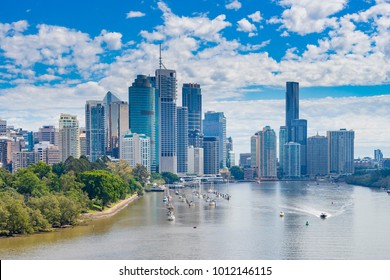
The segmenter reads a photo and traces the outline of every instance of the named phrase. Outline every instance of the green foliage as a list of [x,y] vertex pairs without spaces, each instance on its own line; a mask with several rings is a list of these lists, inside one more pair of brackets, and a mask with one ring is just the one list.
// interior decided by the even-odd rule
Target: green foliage
[[31,171],[27,169],[20,169],[16,172],[15,176],[14,187],[19,193],[30,196],[30,195],[37,196],[41,196],[49,193],[49,189],[45,183],[38,178],[38,176]]
[[352,184],[370,187],[383,188],[390,188],[390,169],[381,169],[383,170],[378,170],[368,173],[367,174],[365,170],[360,170],[356,172],[352,175],[347,177],[345,181],[349,184]]
[[171,184],[172,184],[179,181],[180,179],[176,174],[169,172],[162,172],[161,175],[163,179],[164,179],[166,183]]
[[45,163],[41,161],[40,160],[37,164],[33,164],[28,167],[27,169],[31,171],[36,175],[37,175],[39,179],[41,179],[45,177],[48,177],[52,170],[51,166],[50,166]]
[[77,174],[80,173],[87,171],[92,169],[91,164],[87,158],[85,156],[81,156],[80,159],[75,159],[75,158],[71,156],[69,157],[68,157],[64,163],[65,167],[65,173],[72,171]]
[[133,172],[132,172],[136,180],[140,182],[142,186],[145,186],[147,183],[150,176],[149,172],[148,172],[146,167],[140,164],[137,164],[135,168],[133,170]]
[[52,172],[54,173],[59,177],[61,177],[65,172],[66,167],[64,163],[62,162],[54,164],[53,164],[52,168]]
[[229,170],[231,174],[235,179],[236,180],[243,180],[244,178],[244,173],[241,167],[237,166],[232,166]]
[[13,182],[13,177],[11,173],[5,168],[3,167],[4,168],[0,168],[0,182],[3,182],[2,184],[0,183],[0,189],[8,186],[12,186]]
[[94,170],[92,171],[87,171],[80,174],[80,179],[83,183],[85,185],[84,189],[87,193],[90,199],[101,199],[103,206],[105,206],[112,202],[115,202],[120,199],[125,197],[127,186],[125,182],[118,176],[107,171],[101,170]]

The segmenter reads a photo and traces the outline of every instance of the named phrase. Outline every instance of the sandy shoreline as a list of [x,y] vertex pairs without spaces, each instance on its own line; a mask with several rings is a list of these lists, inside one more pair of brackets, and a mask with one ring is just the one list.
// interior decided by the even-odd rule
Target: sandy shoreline
[[135,201],[140,197],[136,194],[132,195],[132,196],[121,201],[114,206],[108,209],[101,212],[87,213],[81,214],[80,217],[81,220],[94,220],[102,218],[110,217],[114,215],[120,211],[128,205],[134,201]]

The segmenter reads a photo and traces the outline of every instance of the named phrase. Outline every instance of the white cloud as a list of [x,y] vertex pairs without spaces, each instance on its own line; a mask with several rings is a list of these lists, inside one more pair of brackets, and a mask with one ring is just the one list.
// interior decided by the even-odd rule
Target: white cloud
[[238,0],[234,0],[230,3],[225,5],[226,9],[234,9],[236,11],[240,9],[242,5]]
[[244,18],[237,22],[238,27],[237,30],[238,31],[245,32],[250,34],[256,35],[256,33],[257,29],[255,25],[251,23],[245,18]]
[[127,13],[126,16],[127,19],[132,18],[144,17],[146,14],[142,12],[138,11],[131,11]]
[[260,11],[256,11],[256,12],[248,16],[253,22],[257,22],[257,23],[262,21],[263,19],[261,15]]
[[117,50],[121,49],[122,45],[121,38],[122,38],[122,34],[117,32],[107,32],[106,30],[102,30],[100,37],[95,38],[98,40],[98,41],[106,43],[109,50]]
[[330,27],[334,28],[337,27],[337,18],[331,16],[342,10],[346,7],[348,0],[317,1],[307,0],[280,0],[279,4],[286,8],[283,12],[281,18],[277,19],[275,18],[270,20],[269,23],[282,23],[282,26],[291,32],[295,32],[301,35],[312,33],[319,33]]

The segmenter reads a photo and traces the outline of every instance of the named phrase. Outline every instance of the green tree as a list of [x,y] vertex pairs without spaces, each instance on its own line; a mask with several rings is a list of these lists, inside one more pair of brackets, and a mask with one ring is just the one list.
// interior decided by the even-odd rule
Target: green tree
[[87,193],[90,199],[102,199],[102,205],[105,206],[112,202],[116,202],[117,200],[125,197],[127,186],[125,182],[118,176],[107,171],[101,170],[95,170],[91,171],[87,171],[80,174],[80,178],[81,182],[85,185],[84,189]]
[[61,177],[65,172],[66,167],[64,163],[62,162],[54,164],[53,164],[52,168],[52,172],[54,173],[59,177]]
[[140,182],[142,186],[145,186],[147,183],[150,176],[149,172],[148,172],[146,167],[140,164],[137,164],[135,168],[133,170],[133,172],[132,172],[136,180]]
[[133,177],[132,173],[132,169],[129,163],[125,160],[120,159],[119,162],[106,162],[108,170],[112,172],[113,174],[117,175],[123,180],[126,182],[129,180]]
[[169,172],[162,172],[161,175],[163,179],[164,179],[167,184],[172,184],[176,182],[180,181],[180,179],[176,174]]
[[37,164],[33,164],[28,167],[27,169],[31,171],[38,176],[39,179],[41,179],[45,177],[48,177],[52,170],[51,166],[41,161],[40,160]]
[[232,166],[229,170],[231,174],[235,179],[236,180],[243,180],[244,178],[244,173],[242,168],[238,166]]
[[49,223],[53,227],[60,227],[61,225],[61,211],[60,206],[58,200],[55,195],[50,194],[42,197],[31,197],[28,202],[29,207],[33,209],[34,210],[38,209]]
[[19,193],[26,195],[41,196],[49,193],[49,189],[38,177],[38,176],[31,171],[27,169],[20,169],[16,172],[15,176],[14,187]]

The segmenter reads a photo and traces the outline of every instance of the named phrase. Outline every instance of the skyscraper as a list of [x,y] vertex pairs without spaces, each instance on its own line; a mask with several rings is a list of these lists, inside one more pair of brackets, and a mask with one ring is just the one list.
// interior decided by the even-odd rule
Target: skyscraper
[[149,78],[144,75],[137,75],[137,77],[129,88],[129,127],[131,132],[145,135],[150,138],[151,160],[151,170],[154,172],[158,171],[156,159],[158,158],[157,149],[158,140],[156,141],[157,134],[156,117],[156,99],[156,92]]
[[95,161],[99,158],[106,155],[106,135],[105,110],[104,103],[101,101],[90,100],[86,102],[85,111],[86,133],[86,141],[87,155],[90,161]]
[[225,143],[226,139],[226,119],[223,112],[212,112],[210,111],[205,113],[205,117],[203,121],[203,133],[205,137],[213,136],[218,138],[219,144],[218,143],[219,149],[219,167],[222,168],[226,167],[226,147]]
[[287,138],[287,142],[293,141],[292,137],[291,128],[291,124],[292,120],[299,119],[299,83],[295,82],[286,82],[286,121],[285,125],[287,128],[287,132],[288,136]]
[[203,135],[199,130],[195,129],[196,130],[189,131],[188,136],[188,145],[190,146],[202,148],[203,146]]
[[307,174],[307,120],[301,119],[295,119],[291,121],[291,125],[290,129],[291,133],[291,142],[299,143],[300,145],[300,159],[301,169],[300,173],[302,176]]
[[253,170],[255,178],[259,176],[260,156],[260,140],[259,136],[261,132],[262,131],[258,131],[252,136],[251,137],[251,161],[250,166]]
[[151,173],[150,158],[151,158],[150,153],[150,138],[144,134],[140,134],[128,132],[128,133],[123,134],[120,143],[120,158],[125,160],[129,162],[130,166],[134,168],[138,164],[143,165]]
[[3,134],[5,134],[7,129],[7,121],[5,120],[0,119],[0,135]]
[[214,175],[219,174],[219,142],[218,137],[204,137],[203,141],[204,165],[204,174],[209,175]]
[[188,112],[187,107],[177,107],[177,173],[185,175],[188,170]]
[[337,131],[327,131],[328,145],[328,173],[343,174],[352,174],[354,171],[354,130],[347,131],[346,129],[341,129]]
[[202,148],[190,146],[188,148],[188,174],[199,176],[202,176],[204,173],[204,149]]
[[328,139],[324,136],[319,136],[318,134],[315,136],[309,137],[307,143],[307,174],[311,177],[327,175],[328,173]]
[[282,171],[281,171],[283,176],[284,172],[284,169],[283,171],[284,166],[284,144],[288,143],[287,140],[288,135],[287,134],[287,127],[285,126],[280,126],[279,135],[279,167]]
[[39,128],[38,135],[38,142],[50,142],[50,144],[54,145],[58,145],[59,137],[59,131],[52,125],[46,125]]
[[80,157],[80,153],[79,130],[79,123],[77,119],[77,116],[73,115],[65,114],[61,114],[59,121],[59,145],[61,156],[61,161],[65,161],[69,156],[71,156],[77,159]]
[[264,179],[275,179],[277,175],[277,167],[276,144],[276,135],[273,129],[269,126],[265,126],[259,134],[259,152],[258,152],[260,160],[259,165],[259,170],[258,174],[259,178]]
[[284,165],[283,169],[285,178],[299,178],[301,175],[300,150],[301,145],[297,143],[293,142],[289,142],[289,143],[284,144],[284,159],[283,161]]
[[182,106],[188,108],[188,129],[190,132],[195,130],[202,131],[202,100],[201,89],[199,84],[185,83],[182,88]]
[[374,149],[374,159],[378,166],[378,168],[382,168],[383,166],[383,154],[381,150],[380,149],[376,149],[375,151]]
[[177,89],[176,74],[176,70],[160,69],[162,68],[156,70],[156,88],[158,89],[159,99],[159,125],[158,123],[159,131],[159,154],[160,152],[159,166],[160,172],[168,172],[177,173],[177,129],[176,94]]
[[122,101],[109,91],[103,100],[104,105],[105,109],[105,119],[106,141],[106,153],[111,156],[115,158],[119,158],[119,144],[122,134],[127,132],[129,128],[128,107],[127,102]]

